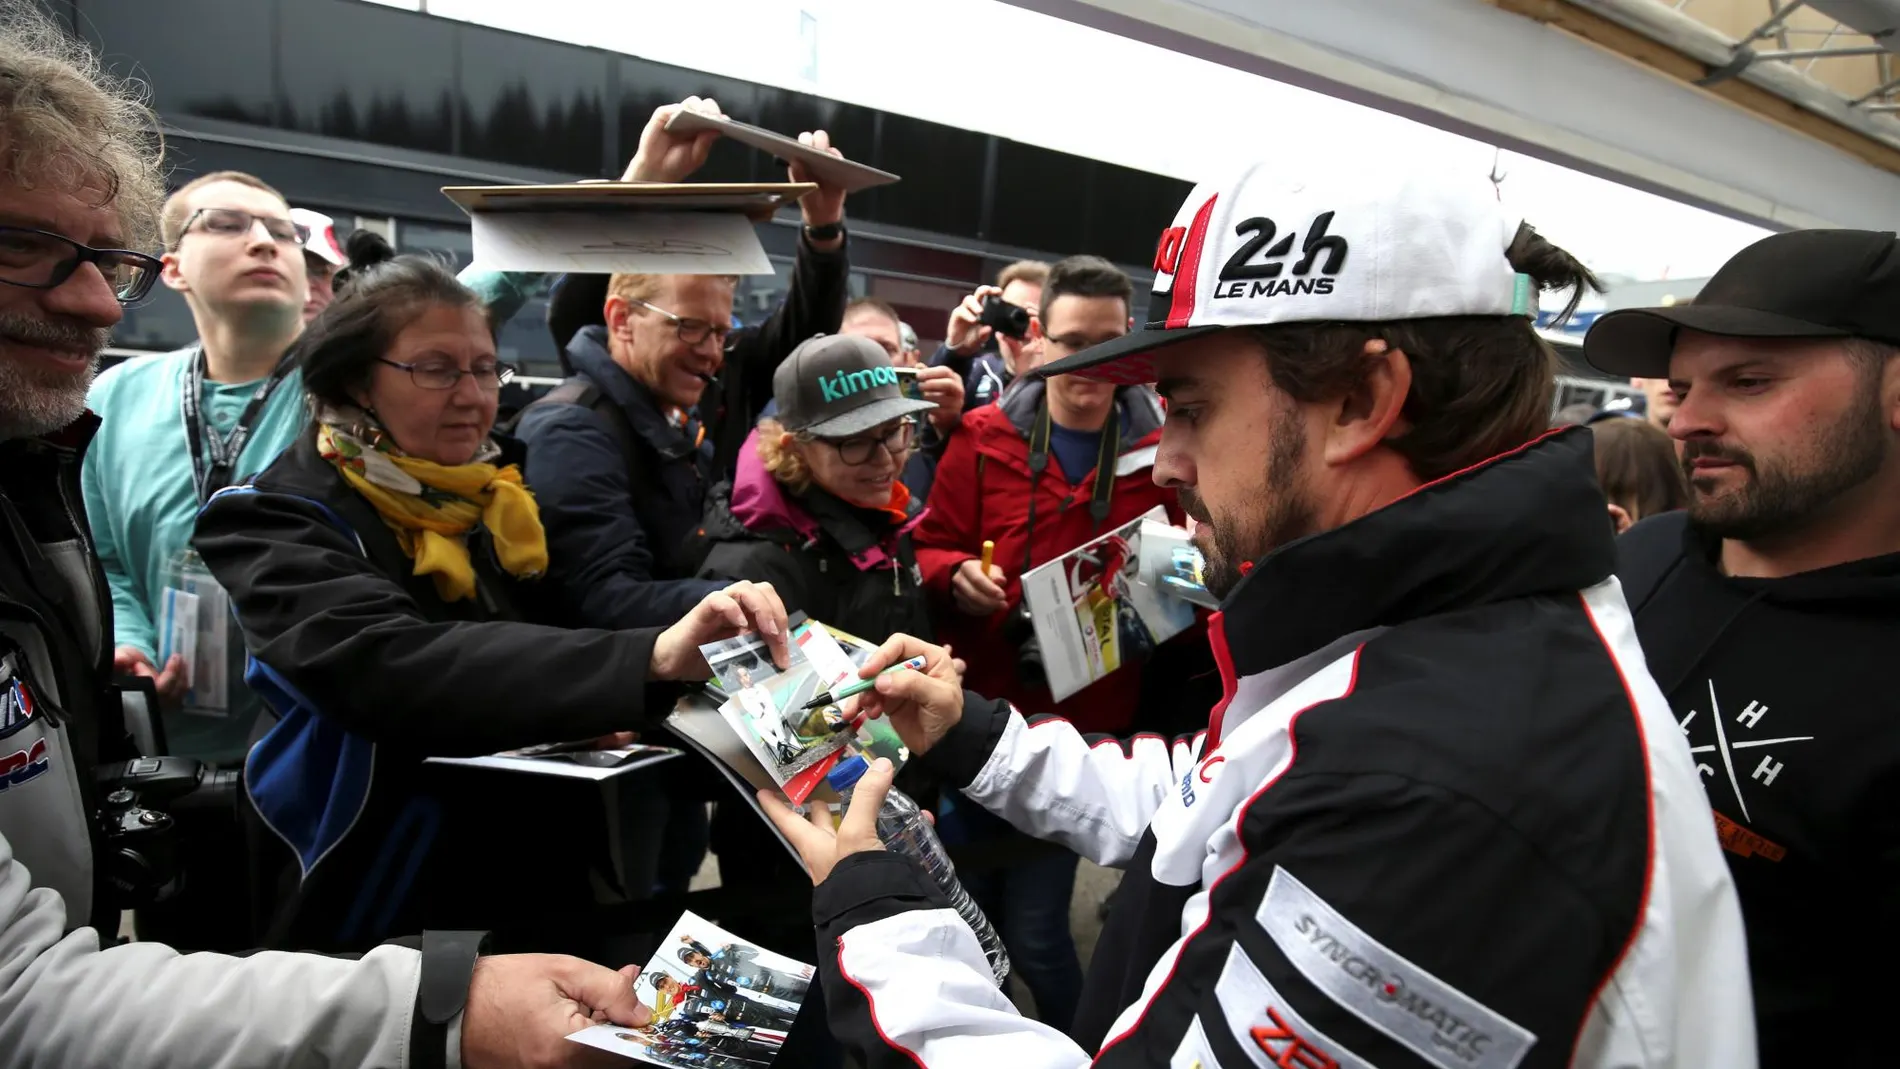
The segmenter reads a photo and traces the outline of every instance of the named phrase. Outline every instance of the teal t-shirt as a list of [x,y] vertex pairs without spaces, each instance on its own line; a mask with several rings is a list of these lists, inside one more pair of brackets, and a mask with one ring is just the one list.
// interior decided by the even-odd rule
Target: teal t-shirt
[[[195,349],[131,359],[100,374],[88,396],[88,407],[103,421],[85,456],[82,479],[88,521],[112,595],[115,645],[137,647],[157,664],[159,618],[171,563],[189,545],[199,507],[180,400],[187,370]],[[304,429],[308,421],[300,373],[293,371],[278,385],[259,414],[237,462],[233,482],[242,482],[269,465]],[[233,678],[230,717],[167,713],[165,719],[172,753],[198,757],[227,758],[243,754],[255,712],[239,679]],[[258,386],[257,382],[232,384],[206,381],[199,400],[202,419],[213,434],[229,435]],[[228,632],[234,655],[241,651],[241,637],[234,623]]]

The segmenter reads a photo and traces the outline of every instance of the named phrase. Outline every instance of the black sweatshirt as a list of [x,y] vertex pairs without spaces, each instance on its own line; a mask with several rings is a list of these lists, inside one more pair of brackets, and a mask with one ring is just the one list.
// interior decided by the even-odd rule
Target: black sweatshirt
[[1620,539],[1620,571],[1651,672],[1668,697],[1692,749],[1740,896],[1747,930],[1763,1069],[1799,1066],[1892,1064],[1885,979],[1900,948],[1900,696],[1889,659],[1900,654],[1900,553],[1881,556],[1780,579],[1729,578],[1719,571],[1718,542],[1699,536],[1681,512],[1645,521]]

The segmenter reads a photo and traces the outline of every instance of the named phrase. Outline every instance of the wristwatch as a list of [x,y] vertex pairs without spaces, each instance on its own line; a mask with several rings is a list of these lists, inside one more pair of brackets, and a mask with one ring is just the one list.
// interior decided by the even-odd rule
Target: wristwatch
[[845,229],[844,222],[840,221],[818,226],[807,225],[803,227],[804,234],[808,240],[816,242],[836,239],[844,235]]

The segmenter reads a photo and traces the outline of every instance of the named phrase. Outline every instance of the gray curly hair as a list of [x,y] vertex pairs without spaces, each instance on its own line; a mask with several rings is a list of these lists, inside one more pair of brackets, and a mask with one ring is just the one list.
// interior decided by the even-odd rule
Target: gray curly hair
[[0,0],[0,182],[27,188],[46,186],[88,191],[100,206],[112,206],[120,216],[124,246],[148,251],[157,247],[159,211],[164,198],[162,141],[144,84],[107,72],[89,47],[65,32],[31,0]]

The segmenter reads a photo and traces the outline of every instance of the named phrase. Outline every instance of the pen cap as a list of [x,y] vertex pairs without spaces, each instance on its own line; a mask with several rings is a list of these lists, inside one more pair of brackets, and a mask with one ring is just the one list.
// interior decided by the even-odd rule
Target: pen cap
[[863,756],[854,754],[839,761],[827,775],[826,780],[834,790],[840,793],[850,790],[861,777],[868,771],[869,765]]

